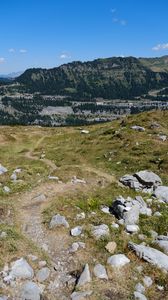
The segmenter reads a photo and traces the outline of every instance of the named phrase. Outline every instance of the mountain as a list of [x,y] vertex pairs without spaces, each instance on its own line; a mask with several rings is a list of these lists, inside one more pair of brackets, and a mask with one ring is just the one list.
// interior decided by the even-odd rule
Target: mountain
[[7,74],[0,74],[0,79],[3,78],[11,79],[12,77],[12,79],[15,78],[19,77],[22,73],[23,75],[23,71],[18,71],[20,72],[14,72]]
[[34,92],[38,92],[46,94],[55,94],[72,96],[75,99],[92,99],[98,97],[109,99],[127,99],[133,97],[142,95],[152,89],[156,89],[164,87],[168,84],[168,74],[167,57],[146,59],[141,58],[139,59],[132,57],[128,57],[124,58],[120,57],[112,57],[114,58],[101,59],[97,59],[93,61],[85,62],[74,62],[62,65],[62,66],[51,69],[29,69],[17,78],[17,82],[24,85],[25,91]]

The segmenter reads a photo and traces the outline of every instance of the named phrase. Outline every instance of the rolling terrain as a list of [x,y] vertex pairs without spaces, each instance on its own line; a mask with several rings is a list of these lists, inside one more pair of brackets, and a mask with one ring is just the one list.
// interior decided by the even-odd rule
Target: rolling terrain
[[[24,299],[20,296],[25,290],[27,280],[34,282],[36,290],[40,288],[41,299],[48,300],[73,299],[73,293],[88,292],[88,296],[79,299],[103,300],[116,299],[128,300],[133,299],[137,282],[143,284],[143,280],[146,275],[151,278],[152,284],[145,288],[145,295],[149,300],[168,299],[167,272],[138,257],[128,246],[130,241],[138,245],[143,244],[159,250],[159,254],[165,252],[157,245],[153,233],[167,236],[168,220],[168,204],[161,202],[150,193],[130,189],[119,182],[120,178],[126,174],[134,174],[142,170],[152,171],[161,178],[164,186],[168,186],[168,158],[167,154],[168,122],[168,112],[158,110],[128,117],[124,119],[103,124],[82,127],[58,128],[10,126],[2,126],[0,134],[1,147],[0,152],[0,162],[7,170],[0,175],[0,274],[0,295],[8,296],[8,299]],[[128,234],[124,225],[111,213],[105,213],[102,209],[106,212],[118,196],[134,198],[141,195],[152,215],[139,215],[139,231],[134,234]],[[19,258],[24,258],[35,273],[26,278],[21,277],[12,279],[10,275],[12,262],[16,262]],[[123,254],[131,261],[118,269],[106,262],[110,256]],[[91,226],[98,226],[104,224],[110,229],[108,235],[96,240],[93,235]],[[80,286],[76,286],[85,264],[89,265],[91,280]],[[63,226],[51,228],[51,219],[58,214],[68,221],[69,227]],[[101,263],[105,268],[108,276],[105,280],[95,276],[94,266]],[[77,236],[73,236],[70,231],[77,226],[82,226],[82,233]],[[42,268],[47,268],[48,276],[43,281],[38,273]],[[115,242],[116,246],[110,254],[105,247],[110,242]],[[80,247],[73,252],[71,248],[73,243],[81,242]],[[135,127],[140,126],[141,130]]]

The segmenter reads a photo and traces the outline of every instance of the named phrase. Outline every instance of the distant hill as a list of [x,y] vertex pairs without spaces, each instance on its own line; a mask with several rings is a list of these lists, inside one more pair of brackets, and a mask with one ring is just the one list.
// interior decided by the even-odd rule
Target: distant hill
[[166,56],[159,57],[153,58],[141,58],[139,59],[143,65],[151,69],[152,71],[157,72],[168,72],[168,55]]
[[[33,92],[40,92],[46,94],[51,94],[68,95],[73,97],[76,99],[83,99],[81,98],[89,99],[99,97],[110,99],[122,98],[126,99],[132,97],[141,95],[148,92],[151,89],[160,88],[168,85],[168,73],[166,70],[167,65],[161,68],[161,64],[163,66],[166,59],[161,62],[161,59],[138,59],[133,57],[122,58],[120,57],[112,57],[114,58],[99,59],[89,62],[74,62],[51,69],[29,69],[16,79],[17,81],[25,86],[26,91]],[[159,71],[154,71],[153,66],[155,60],[160,67]]]

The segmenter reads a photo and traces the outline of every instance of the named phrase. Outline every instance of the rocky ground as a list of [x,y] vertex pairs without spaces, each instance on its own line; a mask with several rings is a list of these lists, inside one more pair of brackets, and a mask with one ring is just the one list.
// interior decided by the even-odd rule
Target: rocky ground
[[0,300],[35,300],[70,299],[74,300],[89,299],[97,300],[120,299],[138,299],[143,300],[168,299],[168,179],[167,174],[168,168],[167,149],[168,123],[167,112],[152,112],[109,124],[81,128],[58,129],[34,127],[2,127],[0,138],[1,143],[0,156],[0,245],[1,249],[0,258]]

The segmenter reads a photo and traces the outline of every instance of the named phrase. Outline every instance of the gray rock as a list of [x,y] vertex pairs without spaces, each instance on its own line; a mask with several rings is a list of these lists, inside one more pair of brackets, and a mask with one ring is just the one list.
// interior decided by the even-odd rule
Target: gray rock
[[138,225],[127,225],[126,227],[126,231],[129,233],[137,233],[140,229]]
[[164,201],[166,203],[168,203],[168,187],[166,186],[158,186],[154,191],[153,195],[158,199]]
[[84,285],[90,282],[91,282],[91,277],[90,273],[89,266],[90,265],[86,264],[82,273],[80,276],[79,281],[78,279],[77,287],[83,286]]
[[21,288],[21,300],[40,300],[41,294],[40,289],[36,283],[30,281],[25,283],[24,283]]
[[134,292],[134,299],[141,300],[147,300],[147,298],[142,294],[138,292]]
[[104,279],[108,280],[108,278],[106,270],[104,266],[100,264],[97,264],[94,268],[94,270],[93,271],[95,276],[100,279]]
[[20,258],[22,259],[17,260],[12,264],[11,271],[9,275],[13,278],[16,279],[14,278],[23,279],[29,279],[33,278],[34,274],[34,272],[30,265],[27,262],[24,258]]
[[152,230],[149,231],[149,232],[152,238],[155,239],[158,235],[158,233],[156,231]]
[[81,134],[89,134],[89,131],[87,130],[81,130]]
[[87,298],[92,295],[92,291],[87,291],[83,292],[73,292],[71,295],[71,300],[83,300]]
[[101,206],[101,211],[107,214],[110,214],[109,207],[105,206],[103,206],[102,208]]
[[1,175],[7,172],[8,171],[7,168],[3,167],[0,163],[0,175]]
[[112,223],[114,224],[111,224],[111,227],[114,229],[118,229],[119,227],[120,226],[116,223]]
[[46,201],[46,196],[44,194],[40,194],[36,196],[31,200],[34,200],[34,202],[42,202]]
[[50,274],[50,269],[46,267],[45,267],[40,270],[38,272],[36,276],[36,277],[38,281],[39,282],[43,282],[49,278]]
[[153,280],[150,278],[152,277],[146,276],[143,278],[143,281],[144,285],[148,288],[153,284]]
[[83,179],[79,179],[75,176],[74,175],[71,181],[71,183],[76,184],[86,184],[86,181]]
[[3,231],[1,232],[0,233],[0,239],[4,239],[7,238],[7,233]]
[[10,193],[10,191],[11,191],[9,187],[5,186],[4,185],[3,190],[5,193]]
[[85,248],[85,243],[81,242],[77,242],[73,243],[71,247],[70,246],[69,251],[70,253],[74,253],[75,252],[81,248],[85,249],[83,248]]
[[155,241],[156,244],[162,249],[163,249],[164,253],[168,255],[168,236],[158,236]]
[[138,223],[139,221],[139,207],[138,205],[134,205],[129,211],[124,213],[124,221],[125,225],[134,225]]
[[141,283],[137,283],[135,287],[135,290],[140,293],[144,294],[145,292],[145,288]]
[[162,214],[158,211],[156,211],[153,215],[153,216],[158,217],[162,216]]
[[0,300],[8,300],[8,297],[6,296],[0,295]]
[[58,215],[54,215],[51,220],[49,226],[50,229],[57,227],[63,226],[67,228],[69,228],[69,225],[65,217],[60,215],[61,214],[56,214]]
[[92,228],[92,234],[97,240],[103,237],[109,236],[109,227],[105,224],[100,224],[102,225],[94,226]]
[[145,186],[150,187],[154,186],[158,186],[162,184],[162,181],[160,177],[156,174],[150,171],[144,170],[145,171],[141,171],[134,174],[134,175],[138,180],[141,183]]
[[39,265],[40,268],[42,268],[46,266],[47,264],[47,262],[45,261],[39,261],[38,265]]
[[75,237],[81,235],[82,231],[82,227],[80,226],[78,226],[72,229],[71,230],[71,235]]
[[17,174],[15,173],[13,173],[10,178],[12,179],[10,180],[16,181],[17,179]]
[[141,244],[142,245],[138,245],[134,243],[130,242],[129,241],[128,247],[137,253],[135,254],[141,258],[142,259],[143,257],[143,259],[151,264],[156,266],[167,271],[168,271],[168,256],[160,251],[155,249],[154,248],[145,246]]
[[143,185],[141,184],[140,183],[136,177],[132,175],[123,175],[125,176],[121,177],[119,181],[124,185],[136,190],[137,191],[141,190],[143,189]]
[[137,125],[135,125],[130,128],[136,131],[144,132],[145,130],[145,128]]
[[167,136],[165,135],[158,135],[159,139],[164,142],[167,140]]
[[82,220],[86,218],[86,216],[84,212],[81,213],[76,215],[76,220]]
[[112,267],[116,267],[119,268],[124,266],[130,262],[130,260],[123,254],[118,254],[114,255],[108,258],[107,263],[111,265]]

